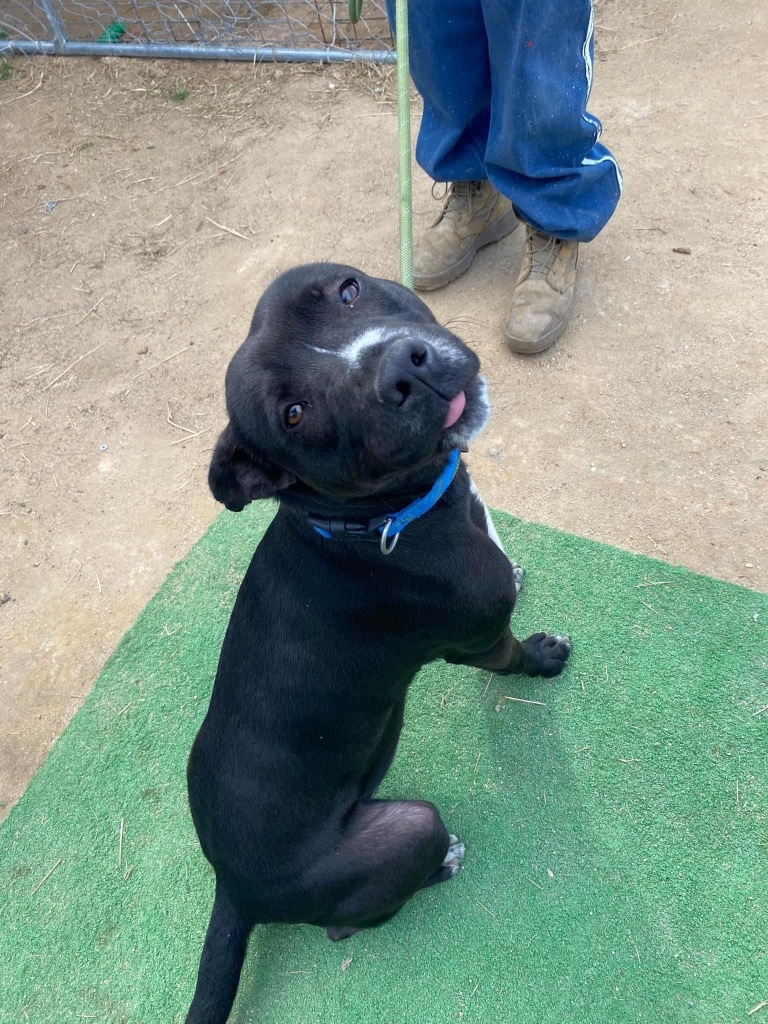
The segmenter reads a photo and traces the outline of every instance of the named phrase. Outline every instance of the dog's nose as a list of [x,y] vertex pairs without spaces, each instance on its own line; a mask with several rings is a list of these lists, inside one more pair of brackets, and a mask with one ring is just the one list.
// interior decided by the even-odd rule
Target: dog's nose
[[382,404],[398,407],[403,406],[410,396],[415,382],[421,382],[435,389],[431,380],[435,360],[434,351],[426,341],[403,338],[391,342],[384,351],[377,373],[376,388],[377,397]]

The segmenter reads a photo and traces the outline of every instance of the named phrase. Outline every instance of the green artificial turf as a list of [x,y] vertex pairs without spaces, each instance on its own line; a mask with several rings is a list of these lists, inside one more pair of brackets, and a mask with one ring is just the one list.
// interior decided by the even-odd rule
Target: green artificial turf
[[[424,670],[412,688],[401,747],[381,794],[431,799],[467,845],[466,865],[453,881],[420,894],[388,925],[333,945],[320,929],[271,926],[254,931],[233,1020],[263,1024],[507,1024],[723,1024],[768,1021],[768,1008],[747,1013],[768,997],[768,851],[766,837],[768,690],[768,599],[760,594],[501,515],[495,517],[505,544],[529,572],[513,625],[519,636],[540,628],[569,632],[575,648],[566,674],[556,681],[502,679],[437,663]],[[126,635],[89,696],[0,831],[1,910],[0,1019],[35,1024],[86,1020],[150,1024],[182,1021],[190,1000],[212,896],[212,876],[197,846],[186,805],[184,773],[187,753],[206,706],[218,651],[238,583],[272,510],[263,504],[236,516],[225,513],[175,570]],[[504,701],[503,694],[542,703]]]

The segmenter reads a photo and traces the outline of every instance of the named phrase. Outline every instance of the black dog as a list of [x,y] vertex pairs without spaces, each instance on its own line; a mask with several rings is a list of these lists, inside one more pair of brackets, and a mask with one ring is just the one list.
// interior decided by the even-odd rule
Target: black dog
[[566,638],[538,633],[520,644],[507,627],[517,592],[515,570],[500,548],[491,524],[456,450],[479,434],[489,414],[477,357],[457,337],[439,326],[426,306],[406,288],[339,265],[317,264],[290,270],[269,287],[256,308],[248,337],[231,362],[225,381],[230,422],[216,445],[208,479],[214,496],[235,512],[254,499],[277,497],[280,508],[256,551],[240,590],[222,649],[210,707],[194,745],[188,767],[189,801],[203,851],[216,872],[215,899],[187,1024],[224,1024],[237,989],[249,934],[256,922],[312,923],[324,927],[337,940],[390,919],[417,890],[451,878],[460,866],[464,848],[446,829],[432,803],[373,799],[396,753],[408,685],[422,666],[436,658],[505,673],[553,676],[561,672],[571,650]]

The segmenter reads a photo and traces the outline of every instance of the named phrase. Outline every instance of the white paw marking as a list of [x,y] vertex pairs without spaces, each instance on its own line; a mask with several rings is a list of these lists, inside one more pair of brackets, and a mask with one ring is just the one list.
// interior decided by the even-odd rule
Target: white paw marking
[[516,563],[511,562],[516,593],[519,594],[521,589],[525,573],[524,569]]
[[450,870],[452,876],[456,874],[461,867],[465,853],[465,845],[459,841],[455,835],[450,835],[449,838],[450,845],[442,865]]

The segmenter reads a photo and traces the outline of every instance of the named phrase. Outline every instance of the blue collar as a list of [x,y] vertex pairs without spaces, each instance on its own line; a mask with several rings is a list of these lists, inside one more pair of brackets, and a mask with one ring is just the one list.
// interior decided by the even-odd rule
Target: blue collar
[[313,515],[307,515],[308,523],[322,536],[328,539],[378,541],[383,554],[391,554],[403,529],[412,522],[433,508],[450,486],[457,472],[460,460],[460,452],[456,449],[451,451],[444,467],[434,484],[427,493],[396,513],[390,513],[365,520],[356,520],[340,518],[325,518]]

